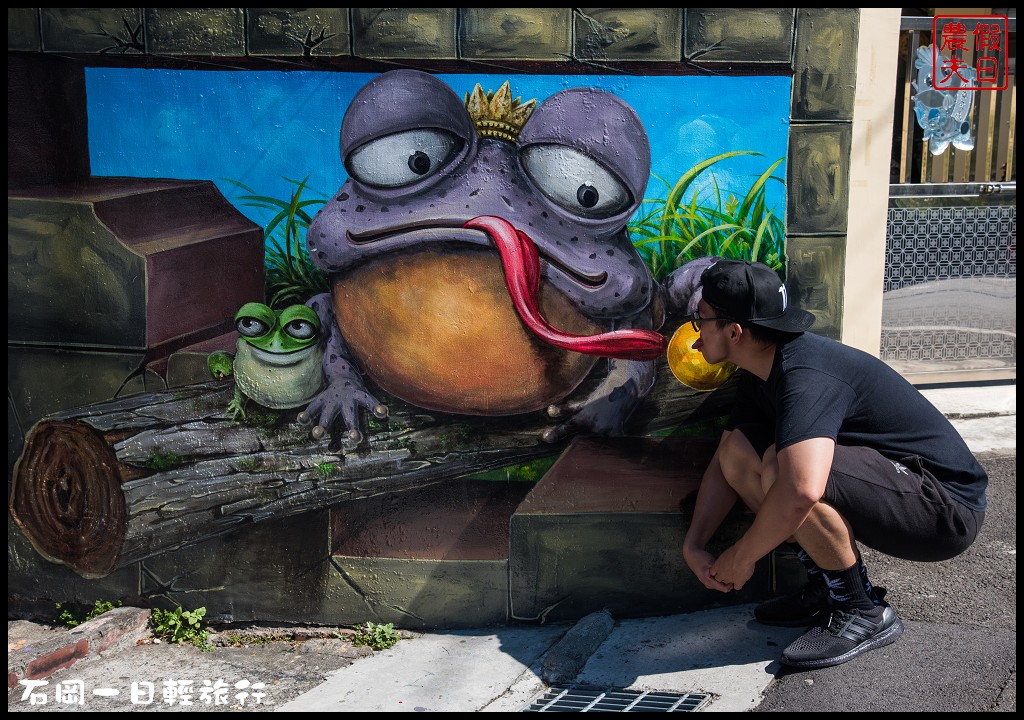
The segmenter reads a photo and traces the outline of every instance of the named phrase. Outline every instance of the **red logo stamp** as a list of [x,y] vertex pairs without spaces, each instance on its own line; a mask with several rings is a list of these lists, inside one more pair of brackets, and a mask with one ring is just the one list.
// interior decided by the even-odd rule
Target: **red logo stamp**
[[933,19],[932,73],[934,90],[1003,90],[1008,88],[1009,55],[1007,51],[1009,17],[1000,15],[936,15]]

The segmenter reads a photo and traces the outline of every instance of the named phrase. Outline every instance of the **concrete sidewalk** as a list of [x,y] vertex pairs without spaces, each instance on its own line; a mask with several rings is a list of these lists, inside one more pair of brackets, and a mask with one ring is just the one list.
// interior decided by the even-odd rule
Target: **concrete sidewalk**
[[[327,712],[387,712],[418,711],[476,712],[520,712],[547,690],[545,666],[553,664],[569,667],[576,652],[575,628],[541,626],[426,634],[335,672],[320,686],[276,709],[280,711]],[[766,628],[752,621],[751,606],[742,605],[695,613],[616,622],[608,635],[570,678],[561,678],[563,684],[604,688],[628,688],[707,696],[706,711],[739,712],[753,710],[777,667],[776,659],[781,649],[801,634],[803,629]]]
[[[680,615],[617,621],[588,616],[572,626],[528,626],[424,634],[331,674],[323,684],[275,709],[282,711],[326,712],[333,711],[394,712],[411,711],[488,712],[521,711],[546,698],[550,685],[586,687],[582,701],[612,702],[590,688],[664,692],[689,699],[704,712],[752,712],[765,701],[765,692],[784,671],[777,661],[782,651],[804,629],[770,628],[753,621],[750,604]],[[959,628],[957,616],[942,622],[918,622],[904,614],[908,629],[901,641],[839,667],[799,674],[803,683],[779,683],[793,694],[771,698],[771,710],[792,709],[814,684],[813,676],[831,677],[831,705],[816,710],[869,708],[892,709],[894,699],[886,693],[870,694],[881,676],[914,709],[924,709],[951,693],[965,702],[948,710],[1015,709],[1016,628]],[[948,416],[976,455],[1014,455],[1012,463],[1002,463],[1014,477],[1000,479],[1015,490],[1016,410],[1015,384],[985,387],[925,389],[923,394]],[[995,538],[994,547],[1009,546],[1000,561],[1015,562],[1015,494],[1011,506],[1002,509],[1012,520],[1001,526],[1012,538]],[[957,593],[956,566],[933,568],[942,592]],[[983,639],[957,654],[947,651],[963,636]],[[993,678],[974,678],[970,671],[991,672]],[[968,571],[978,565],[965,554]],[[1015,563],[1011,578],[1015,605]],[[945,683],[946,693],[937,692],[938,682]],[[997,595],[991,603],[1002,604],[1006,599]]]

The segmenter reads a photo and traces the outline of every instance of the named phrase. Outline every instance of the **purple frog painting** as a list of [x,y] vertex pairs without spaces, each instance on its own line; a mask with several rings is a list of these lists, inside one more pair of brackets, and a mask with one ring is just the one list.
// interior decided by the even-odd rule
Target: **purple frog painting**
[[626,234],[626,222],[639,206],[649,178],[651,155],[646,129],[630,106],[611,92],[585,87],[565,89],[539,103],[513,98],[507,83],[493,93],[478,86],[463,99],[441,80],[425,72],[405,69],[379,74],[357,93],[343,118],[339,150],[350,177],[316,215],[306,234],[309,257],[328,277],[332,291],[309,299],[328,335],[323,365],[328,384],[299,417],[319,439],[334,427],[350,448],[364,440],[363,413],[386,418],[389,409],[368,387],[363,376],[394,397],[431,411],[495,417],[546,410],[553,423],[542,435],[550,443],[578,431],[615,435],[654,384],[656,360],[665,354],[666,340],[659,332],[670,300],[685,308],[693,293],[680,291],[702,267],[681,268],[665,287],[657,284]]

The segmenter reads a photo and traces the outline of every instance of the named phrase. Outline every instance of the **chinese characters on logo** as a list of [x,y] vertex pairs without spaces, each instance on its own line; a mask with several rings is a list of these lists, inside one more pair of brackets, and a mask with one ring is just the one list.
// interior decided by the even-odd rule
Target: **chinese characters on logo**
[[[1009,57],[1007,47],[1008,17],[998,15],[969,15],[959,16],[937,15],[933,19],[933,87],[937,90],[1002,90],[1008,88]],[[973,43],[973,58],[971,49]]]
[[[144,681],[133,682],[125,695],[132,705],[149,705],[155,702],[183,707],[193,706],[228,705],[243,707],[264,703],[266,683],[243,679],[231,685],[221,679],[213,681],[206,679],[197,689],[192,680],[177,680],[169,679],[163,681],[160,687],[155,683]],[[51,693],[47,690],[48,680],[19,680],[25,688],[21,700],[28,701],[30,705],[45,705],[52,698],[54,705],[84,705],[87,694],[83,680],[71,680],[55,683]],[[119,688],[93,688],[91,695],[102,697],[116,697],[122,694]]]

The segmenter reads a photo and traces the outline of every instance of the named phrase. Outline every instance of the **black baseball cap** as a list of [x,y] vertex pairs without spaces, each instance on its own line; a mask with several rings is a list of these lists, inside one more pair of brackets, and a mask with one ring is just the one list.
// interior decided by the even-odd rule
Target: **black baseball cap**
[[815,316],[790,302],[786,286],[776,272],[763,263],[725,259],[720,259],[701,274],[702,297],[715,311],[737,322],[751,324],[790,333],[802,333],[813,325]]

